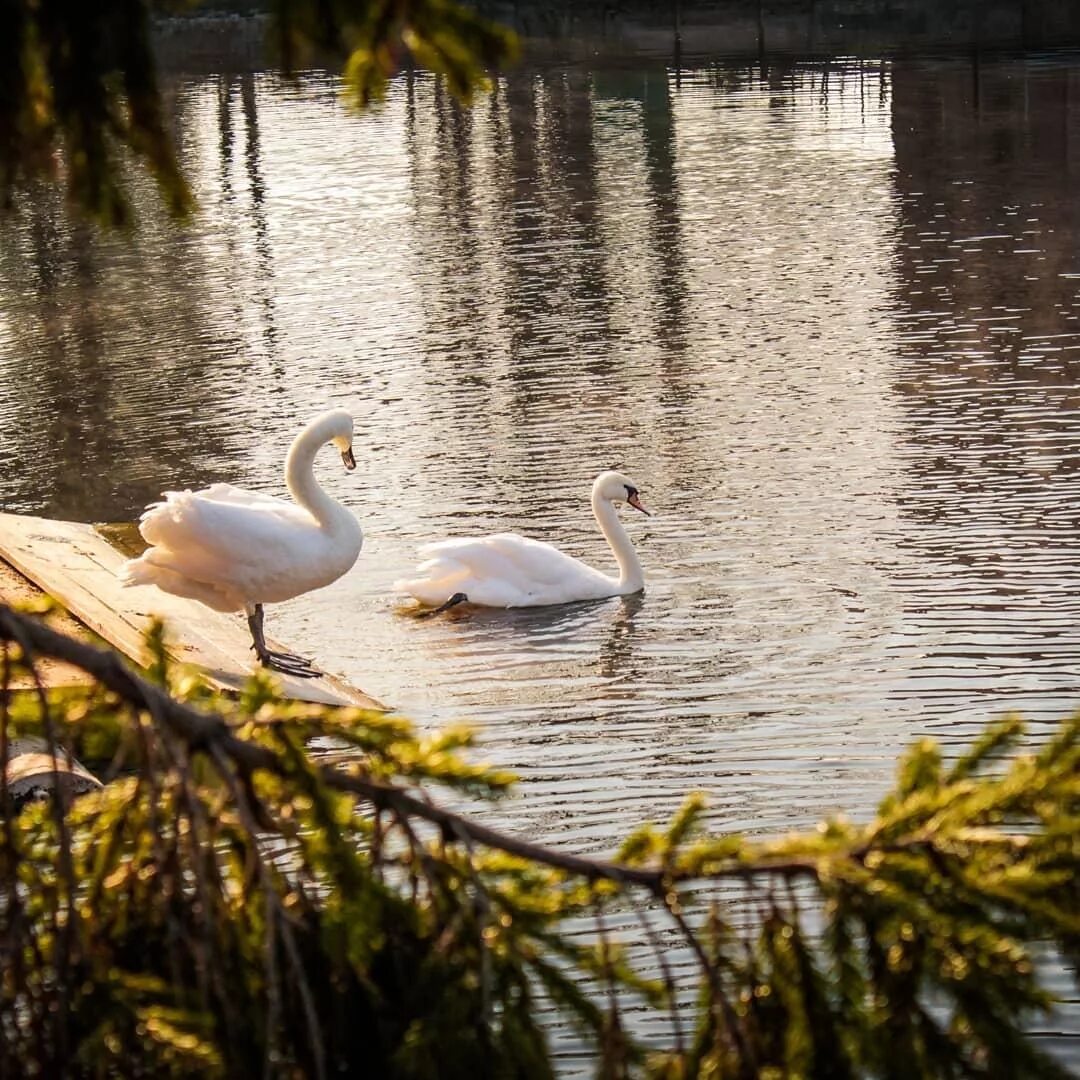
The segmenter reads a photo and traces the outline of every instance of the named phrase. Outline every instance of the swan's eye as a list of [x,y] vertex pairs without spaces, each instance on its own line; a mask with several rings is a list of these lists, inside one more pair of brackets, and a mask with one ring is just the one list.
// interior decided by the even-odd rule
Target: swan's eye
[[634,497],[638,495],[638,491],[635,487],[628,485],[624,485],[627,493],[627,497],[630,498]]

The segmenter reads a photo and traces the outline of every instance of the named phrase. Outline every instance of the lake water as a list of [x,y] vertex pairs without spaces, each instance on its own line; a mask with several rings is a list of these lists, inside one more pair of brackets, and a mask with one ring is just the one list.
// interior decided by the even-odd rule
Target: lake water
[[[45,196],[0,227],[0,499],[7,510],[92,521],[130,520],[162,489],[225,480],[282,494],[281,461],[293,434],[320,408],[345,405],[358,419],[353,475],[327,451],[318,475],[361,519],[368,536],[359,563],[335,586],[268,611],[268,631],[427,726],[467,719],[481,730],[484,756],[521,774],[516,796],[483,812],[489,821],[576,851],[607,852],[637,822],[668,816],[690,789],[708,793],[715,827],[766,833],[807,826],[833,811],[868,817],[905,745],[928,733],[954,749],[1006,710],[1023,712],[1038,735],[1080,703],[1080,58],[1069,55],[761,65],[521,67],[470,113],[456,108],[428,76],[401,77],[381,111],[356,119],[341,106],[333,78],[312,74],[292,88],[271,73],[174,76],[177,133],[201,211],[186,229],[158,220],[151,186],[136,179],[141,230],[129,241],[91,234]],[[560,608],[411,619],[389,589],[424,541],[489,531],[520,530],[604,567],[611,559],[588,511],[592,478],[614,466],[632,475],[654,517],[625,516],[648,575],[644,596]],[[1080,1009],[1069,1009],[1046,1040],[1059,1045],[1079,1027]]]

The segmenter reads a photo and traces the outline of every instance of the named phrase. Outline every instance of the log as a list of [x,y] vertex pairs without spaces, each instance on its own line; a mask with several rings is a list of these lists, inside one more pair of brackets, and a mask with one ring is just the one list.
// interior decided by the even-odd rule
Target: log
[[50,753],[46,740],[38,737],[26,736],[13,739],[8,743],[5,773],[8,791],[17,812],[30,802],[47,800],[59,791],[65,803],[72,797],[101,789],[103,785],[79,762],[59,748],[55,757]]

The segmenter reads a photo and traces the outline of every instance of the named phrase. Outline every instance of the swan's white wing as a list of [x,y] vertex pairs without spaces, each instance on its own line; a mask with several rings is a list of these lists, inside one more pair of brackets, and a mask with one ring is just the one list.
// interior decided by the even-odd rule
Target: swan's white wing
[[291,502],[271,495],[242,488],[226,483],[217,483],[193,493],[197,497],[214,501],[250,506],[262,504],[286,511],[292,511],[302,514],[307,513]]
[[165,491],[163,501],[149,506],[140,519],[140,532],[148,543],[173,548],[198,545],[210,553],[219,553],[230,559],[235,557],[239,545],[247,539],[254,543],[274,542],[290,529],[312,530],[318,527],[311,515],[295,504],[274,497],[250,492],[223,483],[200,491]]
[[526,584],[553,584],[591,568],[550,544],[511,533],[505,533],[482,537],[442,541],[426,545],[420,549],[420,555],[430,559],[450,559],[468,568],[472,574],[482,577],[497,577]]
[[140,518],[141,522],[157,519],[161,510],[173,516],[182,505],[181,512],[185,512],[193,505],[218,504],[254,509],[279,516],[284,520],[301,524],[314,525],[314,519],[307,511],[290,501],[266,494],[252,491],[224,483],[219,483],[197,491],[167,491],[163,493],[163,501],[150,504]]
[[[213,489],[201,492],[165,492],[165,500],[149,508],[141,518],[140,533],[154,549],[142,557],[198,581],[226,584],[246,596],[267,592],[268,583],[275,593],[284,575],[306,576],[306,566],[318,560],[322,538],[315,520],[300,507],[266,495],[245,501],[212,498]],[[232,487],[231,493],[243,491]]]

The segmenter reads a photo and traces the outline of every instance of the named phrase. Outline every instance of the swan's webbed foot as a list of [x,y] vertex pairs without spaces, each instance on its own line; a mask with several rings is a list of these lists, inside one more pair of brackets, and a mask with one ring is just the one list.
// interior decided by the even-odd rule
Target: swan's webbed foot
[[256,604],[247,619],[253,640],[252,648],[256,653],[261,664],[272,670],[299,678],[316,678],[323,674],[315,668],[310,660],[295,654],[270,650],[266,644],[263,629],[263,609],[261,604]]
[[260,662],[269,669],[300,678],[319,678],[322,673],[314,667],[312,661],[294,654],[266,650],[258,655]]
[[457,592],[439,606],[419,614],[418,617],[426,618],[440,614],[459,604],[468,602],[468,596],[463,592]]

